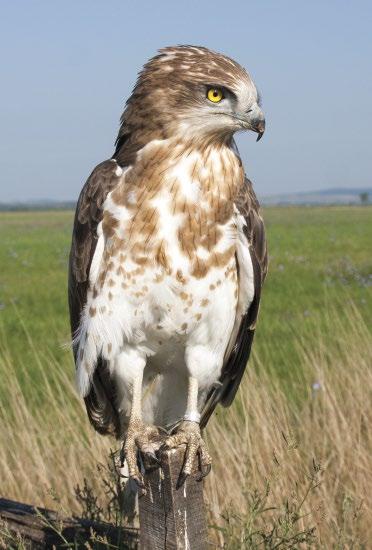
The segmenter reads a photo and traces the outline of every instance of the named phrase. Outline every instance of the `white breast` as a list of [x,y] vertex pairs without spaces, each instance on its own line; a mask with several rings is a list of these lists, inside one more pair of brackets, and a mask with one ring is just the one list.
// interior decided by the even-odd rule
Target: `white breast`
[[[185,403],[187,377],[191,374],[199,380],[199,396],[202,401],[212,385],[218,380],[229,343],[239,324],[239,319],[253,299],[253,268],[242,234],[242,221],[236,213],[219,228],[219,239],[212,252],[199,244],[192,259],[180,247],[179,233],[185,222],[185,213],[175,211],[175,198],[172,194],[172,182],[177,181],[180,185],[181,198],[204,207],[208,201],[201,191],[200,185],[190,177],[190,168],[198,159],[191,154],[183,158],[164,178],[165,183],[151,200],[151,207],[157,210],[159,221],[154,238],[162,244],[168,258],[169,270],[154,257],[142,267],[131,254],[126,229],[136,211],[112,200],[110,193],[104,206],[118,222],[115,234],[120,244],[120,252],[111,253],[112,238],[104,235],[100,224],[98,230],[98,241],[90,272],[90,286],[77,340],[79,346],[77,362],[78,368],[78,385],[82,396],[89,391],[90,381],[99,356],[106,360],[114,378],[120,369],[120,382],[124,386],[121,403],[136,363],[123,365],[122,356],[128,362],[131,355],[146,358],[144,401],[144,409],[148,419],[164,425],[174,420]],[[211,261],[205,273],[195,274],[194,255],[207,262],[215,255],[221,257],[232,247],[236,249],[239,265],[239,285],[237,278],[236,254],[227,255],[225,264]]]

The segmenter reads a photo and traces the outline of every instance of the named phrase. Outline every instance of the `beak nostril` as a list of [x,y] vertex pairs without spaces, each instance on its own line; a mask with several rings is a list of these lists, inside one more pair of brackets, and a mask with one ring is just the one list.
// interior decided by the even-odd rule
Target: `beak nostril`
[[253,109],[249,109],[245,112],[248,113],[249,113],[253,111]]

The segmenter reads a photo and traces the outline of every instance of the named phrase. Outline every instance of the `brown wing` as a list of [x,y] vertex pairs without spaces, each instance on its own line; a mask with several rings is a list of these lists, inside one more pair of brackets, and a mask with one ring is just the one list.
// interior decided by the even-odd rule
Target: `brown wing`
[[[108,193],[115,187],[119,180],[117,173],[118,165],[116,160],[107,160],[98,165],[93,171],[82,190],[76,208],[69,262],[69,271],[68,292],[71,328],[72,337],[78,329],[82,310],[86,302],[87,292],[89,284],[89,272],[97,241],[96,231],[103,214],[103,205]],[[90,392],[84,400],[89,418],[95,429],[101,433],[117,433],[119,427],[118,414],[114,406],[114,391],[107,371],[107,367],[104,361],[100,359],[96,367]],[[75,359],[76,348],[74,354]]]
[[250,180],[246,177],[235,203],[236,207],[245,220],[244,233],[246,237],[252,263],[254,276],[254,298],[249,308],[243,316],[238,331],[236,341],[222,371],[219,382],[209,395],[202,413],[201,427],[205,427],[218,402],[226,407],[231,405],[241,381],[249,358],[257,320],[262,286],[267,272],[267,250],[264,224],[259,212],[259,204]]

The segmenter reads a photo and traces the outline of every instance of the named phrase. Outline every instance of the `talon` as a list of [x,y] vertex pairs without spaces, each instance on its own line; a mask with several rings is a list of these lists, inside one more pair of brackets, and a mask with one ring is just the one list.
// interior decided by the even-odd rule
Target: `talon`
[[119,458],[120,462],[120,468],[124,468],[125,459],[124,444],[123,444],[120,450]]
[[135,481],[135,482],[139,488],[145,490],[145,485],[143,477],[140,473],[139,475],[133,476],[132,477],[133,481]]
[[212,467],[211,464],[208,464],[204,466],[200,466],[200,471],[196,477],[196,480],[199,482],[203,480],[210,472]]
[[199,472],[196,477],[199,482],[210,472],[211,466],[211,459],[207,449],[206,445],[201,436],[199,424],[197,422],[183,421],[179,426],[176,432],[165,440],[163,447],[167,449],[175,448],[183,444],[186,444],[186,448],[183,466],[177,482],[177,488],[181,487],[187,478],[192,472],[196,456],[199,456]]
[[[156,451],[161,447],[161,438],[158,429],[154,426],[146,425],[137,419],[129,423],[126,438],[122,448],[121,459],[127,461],[129,477],[133,479],[139,488],[145,491],[145,486],[143,477],[140,470],[153,468],[154,460],[158,465],[159,461],[156,455]],[[137,461],[140,460],[140,469]]]
[[182,470],[177,481],[176,488],[177,489],[181,488],[185,482],[189,475],[183,471]]
[[153,451],[149,451],[151,452],[147,452],[147,455],[158,464],[160,464],[160,461],[157,456],[155,452]]
[[156,426],[156,428],[159,434],[161,434],[165,436],[169,434],[169,432],[164,428],[160,426]]
[[196,481],[200,481],[210,473],[212,465],[212,461],[205,443],[202,439],[199,448],[198,456],[199,460],[199,474]]
[[143,467],[146,471],[150,471],[159,467],[161,463],[157,456],[156,456],[155,452],[148,452],[148,453],[140,455],[142,460]]

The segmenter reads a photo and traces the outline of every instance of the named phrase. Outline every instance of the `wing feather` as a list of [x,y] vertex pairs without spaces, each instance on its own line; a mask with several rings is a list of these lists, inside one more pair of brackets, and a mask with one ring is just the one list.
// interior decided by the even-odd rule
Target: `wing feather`
[[[98,240],[97,235],[97,227],[103,217],[103,206],[108,193],[117,185],[122,171],[115,160],[111,159],[101,163],[92,172],[82,190],[76,208],[69,262],[69,278],[68,291],[71,331],[73,337],[78,329],[82,310],[86,302],[89,283],[89,271]],[[114,405],[114,390],[105,361],[99,359],[94,375],[90,392],[85,399],[85,403],[89,419],[97,431],[103,434],[110,433],[117,435],[119,431],[119,417]],[[75,360],[77,348],[73,348]]]
[[[239,213],[245,220],[243,227],[245,242],[249,252],[253,269],[254,296],[249,308],[243,313],[237,333],[236,340],[224,365],[219,381],[210,393],[202,412],[201,427],[205,426],[218,403],[226,407],[231,405],[241,381],[250,355],[259,308],[262,287],[267,271],[268,262],[265,229],[264,224],[259,212],[259,203],[255,194],[250,180],[246,177],[236,200],[235,205]],[[239,266],[239,257],[237,257],[238,267],[238,281],[239,273],[243,270]]]

